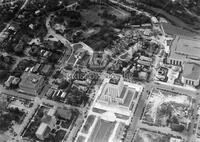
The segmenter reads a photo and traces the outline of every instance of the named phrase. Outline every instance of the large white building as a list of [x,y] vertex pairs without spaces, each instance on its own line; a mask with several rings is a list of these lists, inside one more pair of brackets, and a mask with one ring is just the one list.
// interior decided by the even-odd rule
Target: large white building
[[122,110],[125,112],[123,113],[128,112],[128,113],[134,109],[135,109],[135,105],[132,105],[137,103],[139,96],[137,91],[135,88],[124,82],[123,77],[120,75],[114,75],[114,76],[108,79],[102,87],[102,90],[96,104],[97,108],[98,107],[97,103],[98,104],[101,106],[103,105],[108,107],[104,109],[106,109],[110,107],[112,108],[114,107],[117,109]]
[[41,123],[36,132],[37,133],[35,133],[38,139],[43,140],[48,137],[51,130],[52,129],[48,126],[49,125],[45,123]]
[[125,88],[124,85],[123,79],[122,77],[117,75],[118,76],[113,76],[106,85],[102,92],[103,96],[102,94],[101,99],[107,101],[109,103],[123,103],[124,101],[125,94],[127,90],[126,86]]
[[21,77],[21,82],[19,83],[19,87],[22,92],[32,95],[38,95],[41,91],[44,85],[44,83],[45,81],[43,76],[31,73],[29,73],[25,72]]
[[185,63],[183,67],[182,82],[187,85],[194,86],[198,86],[200,81],[200,65],[193,63]]
[[108,103],[113,103],[122,104],[124,103],[127,96],[128,87],[124,85],[124,82],[123,77],[119,76],[121,75],[117,75],[112,77],[111,78],[107,84],[106,83],[104,90],[103,88],[102,94],[100,98],[100,100],[105,102]]

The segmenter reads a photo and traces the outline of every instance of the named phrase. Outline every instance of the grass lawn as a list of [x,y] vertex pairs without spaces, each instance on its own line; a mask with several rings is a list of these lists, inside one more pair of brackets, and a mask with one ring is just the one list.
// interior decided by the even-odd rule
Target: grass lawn
[[89,115],[84,126],[82,130],[82,134],[83,133],[87,134],[95,119],[95,116],[94,115],[90,115],[90,117]]
[[111,122],[100,119],[99,119],[96,124],[90,137],[88,140],[88,142],[108,142],[109,139],[112,133],[116,123],[115,122]]
[[26,115],[24,114],[26,113],[18,109],[8,109],[6,110],[0,111],[0,130],[1,132],[5,132],[5,131],[9,130],[10,127],[12,127],[12,121],[16,122],[17,124],[21,124],[23,120]]
[[85,137],[81,136],[79,136],[77,140],[77,142],[84,142],[85,141]]

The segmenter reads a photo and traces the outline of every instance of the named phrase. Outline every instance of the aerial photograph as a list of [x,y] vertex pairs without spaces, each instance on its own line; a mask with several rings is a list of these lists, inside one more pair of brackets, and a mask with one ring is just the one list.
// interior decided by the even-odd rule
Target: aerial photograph
[[0,0],[0,142],[200,142],[200,0]]

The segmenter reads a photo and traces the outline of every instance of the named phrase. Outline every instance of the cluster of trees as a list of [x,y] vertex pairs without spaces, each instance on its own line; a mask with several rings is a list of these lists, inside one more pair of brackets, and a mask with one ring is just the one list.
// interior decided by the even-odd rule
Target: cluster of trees
[[[1,16],[0,20],[0,24],[10,21],[13,17],[14,18],[15,15],[19,10],[21,6],[23,1],[19,1],[15,2],[13,6],[9,5],[8,3],[8,5],[0,6],[0,18]],[[12,10],[11,8],[12,7]]]
[[6,56],[0,55],[0,82],[6,81],[5,80],[9,75],[10,70],[11,66],[11,65],[15,63],[15,59],[10,56]]
[[[23,19],[18,19],[20,20],[19,23],[20,21],[19,28],[20,26],[20,31],[22,34],[27,36],[31,38],[39,37],[42,41],[43,39],[43,38],[47,33],[47,29],[45,24],[46,20],[46,17],[44,15],[39,17],[36,17],[30,14],[28,14],[28,17]],[[32,24],[33,25],[33,29],[32,30],[29,26]]]
[[167,122],[167,126],[168,124],[173,131],[183,132],[185,129],[185,127],[181,124],[180,124],[178,119],[177,116],[176,116],[172,114],[173,110],[174,109],[170,106],[172,105],[166,104],[162,104],[162,106],[160,112],[159,111],[160,116],[164,116],[162,115],[168,116],[168,118],[166,122]]
[[112,28],[113,27],[111,27],[107,25],[103,26],[102,25],[100,32],[96,34],[91,36],[87,39],[84,42],[94,49],[96,51],[103,51],[105,48],[110,46],[114,40],[116,40],[118,37]]
[[5,50],[8,53],[10,53],[21,56],[21,54],[22,56],[24,52],[23,52],[26,45],[23,34],[20,32],[18,32],[14,34],[11,34],[2,42],[0,46],[1,46],[1,48]]
[[169,5],[171,3],[172,5],[172,1],[170,0],[138,0],[138,2],[144,3],[148,5],[158,7],[162,7],[167,4]]
[[25,112],[22,111],[17,108],[9,108],[6,113],[2,112],[0,112],[0,131],[7,131],[12,125],[12,121],[14,121],[20,124],[21,123],[23,119],[21,118],[24,116]]
[[113,21],[117,20],[117,16],[114,15],[109,13],[108,10],[104,10],[102,14],[99,13],[99,16],[101,16],[107,19],[113,20]]
[[31,60],[23,59],[25,60],[20,61],[17,66],[11,74],[14,76],[19,77],[21,76],[24,71],[27,67],[31,67],[34,66],[35,62]]
[[77,89],[79,88],[74,87],[70,89],[72,90],[68,93],[67,98],[67,103],[71,105],[78,106],[82,105],[80,104],[87,105],[85,104],[89,101],[89,97],[85,92],[81,92]]
[[130,23],[134,25],[139,25],[149,23],[151,23],[151,19],[148,17],[143,15],[133,14],[132,14],[131,18],[129,20]]
[[58,90],[59,89],[66,89],[70,84],[68,81],[64,80],[59,84]]
[[68,19],[68,26],[71,27],[80,27],[82,25],[81,20],[81,16],[80,12],[76,11],[68,11],[64,9],[64,10],[57,12],[56,13],[57,16],[56,21],[63,22],[64,22],[64,21],[63,17],[67,17]]

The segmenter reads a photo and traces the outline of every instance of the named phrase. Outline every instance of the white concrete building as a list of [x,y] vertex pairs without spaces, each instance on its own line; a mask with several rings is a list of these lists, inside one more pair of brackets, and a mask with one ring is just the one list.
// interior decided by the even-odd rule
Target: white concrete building
[[183,67],[182,82],[187,85],[193,86],[197,86],[199,85],[200,77],[200,65],[193,63],[185,63]]
[[43,140],[48,137],[51,130],[49,126],[47,126],[49,125],[45,123],[41,123],[36,132],[37,133],[35,133],[38,139]]

